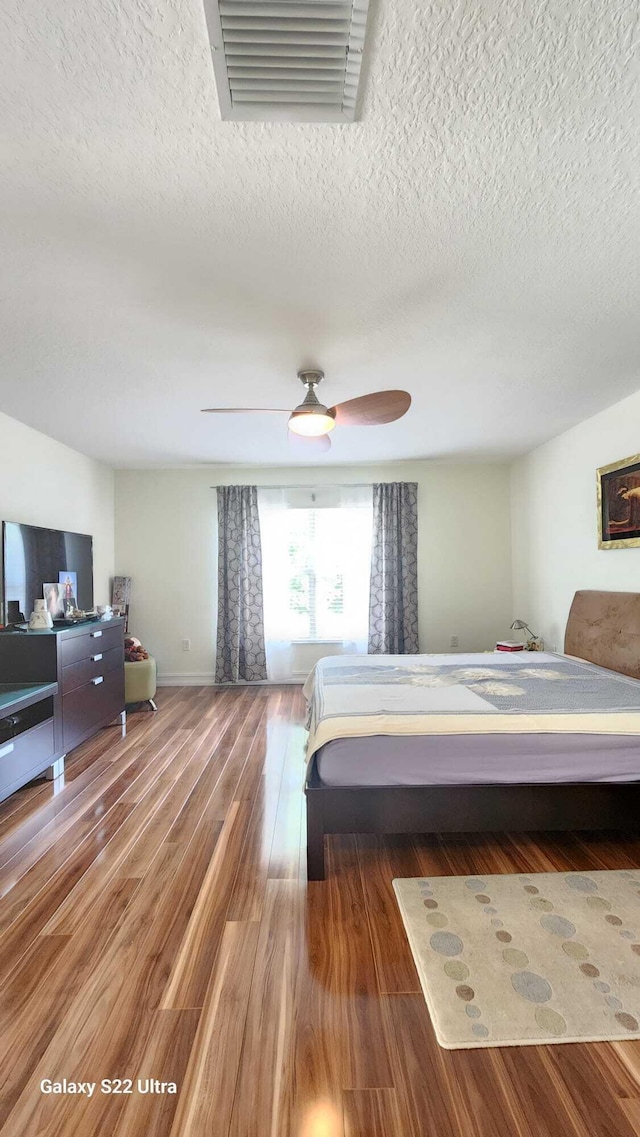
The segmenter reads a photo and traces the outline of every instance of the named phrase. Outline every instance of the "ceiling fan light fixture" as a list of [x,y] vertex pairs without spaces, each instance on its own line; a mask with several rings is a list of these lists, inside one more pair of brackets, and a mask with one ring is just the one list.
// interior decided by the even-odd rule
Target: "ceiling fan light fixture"
[[335,427],[335,418],[328,412],[327,408],[319,404],[315,407],[302,404],[293,411],[288,422],[289,429],[296,434],[307,437],[316,437],[327,434]]

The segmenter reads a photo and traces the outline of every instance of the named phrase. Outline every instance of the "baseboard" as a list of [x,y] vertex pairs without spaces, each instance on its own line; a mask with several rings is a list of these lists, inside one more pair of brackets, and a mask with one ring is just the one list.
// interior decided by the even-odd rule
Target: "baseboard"
[[157,676],[157,686],[218,686],[222,687],[231,686],[260,686],[271,685],[280,686],[289,684],[300,685],[307,679],[306,673],[299,678],[293,678],[289,680],[282,680],[274,681],[266,680],[253,683],[225,684],[216,684],[214,673],[167,673]]
[[157,686],[215,686],[215,673],[167,673],[157,675]]

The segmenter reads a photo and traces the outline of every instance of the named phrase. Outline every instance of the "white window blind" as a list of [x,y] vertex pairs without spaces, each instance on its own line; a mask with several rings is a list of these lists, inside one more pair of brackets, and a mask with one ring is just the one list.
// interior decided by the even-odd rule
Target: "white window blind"
[[271,666],[271,678],[282,678],[287,669],[285,658],[295,643],[339,642],[349,651],[366,652],[367,643],[372,524],[372,495],[370,487],[332,487],[315,490],[259,490],[259,501],[263,568],[263,590],[265,633],[268,666],[279,658],[282,666]]

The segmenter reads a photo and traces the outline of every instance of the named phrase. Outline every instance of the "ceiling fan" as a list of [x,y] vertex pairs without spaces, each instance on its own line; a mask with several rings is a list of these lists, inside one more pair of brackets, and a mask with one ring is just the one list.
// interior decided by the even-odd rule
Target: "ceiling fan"
[[315,369],[298,371],[298,377],[307,390],[304,401],[291,411],[283,408],[235,408],[225,407],[203,408],[203,413],[233,414],[238,413],[289,413],[288,427],[294,436],[314,442],[316,449],[329,450],[332,444],[327,434],[337,425],[358,426],[380,425],[395,421],[407,412],[411,404],[411,396],[403,390],[386,390],[355,398],[328,408],[318,400],[315,390],[324,377],[324,372]]

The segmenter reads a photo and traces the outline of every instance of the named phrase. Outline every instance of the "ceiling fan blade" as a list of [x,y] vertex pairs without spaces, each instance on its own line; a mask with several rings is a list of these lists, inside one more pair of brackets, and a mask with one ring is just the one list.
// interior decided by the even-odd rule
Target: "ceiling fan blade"
[[386,390],[366,395],[341,403],[330,409],[330,413],[335,413],[336,425],[378,425],[392,422],[403,416],[408,410],[411,404],[411,397],[407,392],[400,390]]
[[285,413],[290,414],[292,410],[281,408],[244,408],[215,407],[211,408],[202,408],[200,413],[236,414],[234,413]]
[[327,435],[308,437],[298,435],[291,431],[288,431],[289,443],[291,448],[294,453],[302,457],[311,457],[315,454],[325,453],[331,449],[331,438]]

